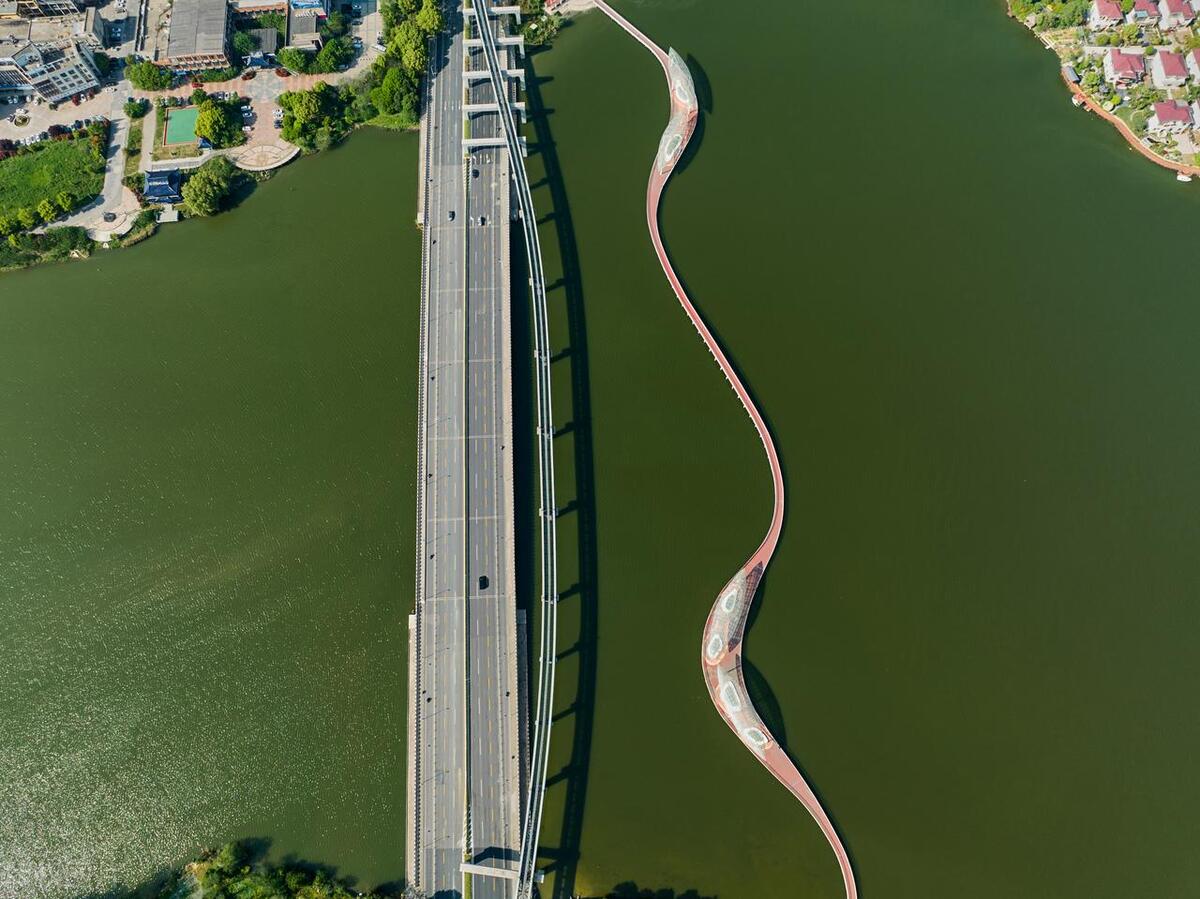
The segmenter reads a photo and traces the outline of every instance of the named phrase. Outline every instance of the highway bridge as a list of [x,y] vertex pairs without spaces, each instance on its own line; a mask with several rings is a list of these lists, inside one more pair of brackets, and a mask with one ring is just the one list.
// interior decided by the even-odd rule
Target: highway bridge
[[[431,41],[421,126],[419,222],[422,226],[421,336],[415,608],[410,618],[407,875],[410,886],[429,899],[464,896],[504,899],[532,893],[552,705],[557,601],[556,532],[549,336],[540,249],[516,116],[525,113],[514,92],[524,78],[521,36],[505,31],[505,19],[520,20],[519,7],[445,0],[446,30]],[[534,323],[539,484],[541,626],[537,699],[530,748],[523,615],[517,611],[514,551],[510,230],[519,221],[527,258]]]

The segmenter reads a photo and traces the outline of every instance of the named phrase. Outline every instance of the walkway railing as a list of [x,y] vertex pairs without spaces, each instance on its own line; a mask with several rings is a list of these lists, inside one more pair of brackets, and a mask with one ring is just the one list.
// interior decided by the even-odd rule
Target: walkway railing
[[553,444],[554,437],[550,375],[551,354],[543,266],[535,211],[523,162],[518,131],[511,107],[508,86],[490,24],[491,0],[474,0],[477,22],[490,79],[497,101],[523,228],[534,318],[534,353],[536,377],[541,561],[541,620],[537,691],[529,783],[522,829],[522,842],[519,856],[517,894],[522,899],[532,896],[544,799],[552,718],[557,636],[557,606],[556,507],[554,477]]
[[603,0],[593,0],[596,6],[652,53],[662,66],[670,94],[671,116],[662,136],[647,188],[646,217],[652,243],[669,283],[684,310],[745,409],[763,445],[772,476],[774,499],[770,528],[759,547],[718,595],[707,620],[701,643],[702,670],[711,699],[723,719],[755,757],[804,805],[822,830],[838,861],[847,899],[856,899],[857,888],[849,857],[833,825],[817,797],[785,751],[778,744],[755,709],[744,682],[741,659],[744,630],[757,588],[778,543],[784,516],[784,484],[780,462],[769,428],[721,347],[688,296],[669,259],[660,235],[659,208],[664,188],[694,132],[699,110],[693,82],[685,62],[673,49],[666,53]]

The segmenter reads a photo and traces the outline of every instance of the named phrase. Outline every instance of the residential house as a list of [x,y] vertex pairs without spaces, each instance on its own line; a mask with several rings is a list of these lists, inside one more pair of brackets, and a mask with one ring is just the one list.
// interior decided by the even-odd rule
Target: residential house
[[1189,0],[1161,0],[1159,6],[1161,18],[1160,25],[1163,29],[1172,29],[1191,25],[1196,17],[1196,12]]
[[1160,19],[1160,13],[1158,5],[1154,0],[1136,0],[1127,18],[1128,23],[1146,26],[1158,26]]
[[1174,100],[1154,103],[1153,112],[1147,123],[1147,130],[1153,136],[1164,137],[1169,134],[1180,134],[1192,128],[1193,124],[1192,109],[1188,104]]
[[1118,27],[1124,22],[1124,16],[1117,0],[1094,0],[1089,10],[1088,27],[1092,30],[1106,30]]
[[146,201],[151,203],[170,204],[182,202],[181,185],[181,171],[176,169],[145,172],[143,196]]
[[1105,56],[1103,66],[1105,79],[1108,83],[1117,87],[1128,87],[1141,81],[1145,74],[1144,56],[1140,53],[1128,52],[1114,49],[1108,51]]
[[231,21],[230,8],[226,0],[173,0],[166,55],[158,62],[178,71],[197,71],[226,68],[231,64],[227,49]]
[[1200,49],[1194,49],[1189,52],[1185,58],[1186,65],[1192,77],[1195,81],[1200,82]]
[[1188,72],[1182,56],[1176,53],[1160,49],[1150,60],[1150,72],[1154,87],[1161,90],[1165,90],[1184,86],[1188,79]]

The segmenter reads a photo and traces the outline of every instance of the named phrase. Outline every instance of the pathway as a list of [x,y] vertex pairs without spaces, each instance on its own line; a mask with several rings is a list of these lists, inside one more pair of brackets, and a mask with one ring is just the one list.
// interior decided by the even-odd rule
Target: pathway
[[651,52],[663,67],[671,97],[671,112],[648,183],[646,207],[647,222],[653,246],[672,289],[749,416],[763,444],[773,479],[774,504],[770,527],[760,546],[720,593],[705,625],[701,654],[702,670],[711,698],[721,716],[759,761],[805,806],[823,832],[837,858],[847,899],[857,899],[857,888],[850,860],[835,827],[807,782],[754,709],[742,676],[741,659],[745,626],[757,587],[778,543],[784,517],[784,486],[781,466],[770,431],[743,383],[690,299],[671,264],[660,235],[658,212],[664,188],[694,131],[699,111],[691,76],[684,62],[673,49],[666,53],[602,0],[594,0],[595,5]]

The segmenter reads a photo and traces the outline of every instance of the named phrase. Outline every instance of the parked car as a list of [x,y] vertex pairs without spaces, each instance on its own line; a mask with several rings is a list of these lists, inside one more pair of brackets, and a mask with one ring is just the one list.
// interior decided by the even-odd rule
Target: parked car
[[274,71],[277,76],[287,78],[285,77],[290,77],[291,74],[289,70],[283,67],[277,67]]
[[256,72],[252,69],[244,72],[241,77],[241,80],[246,81],[253,80],[256,76]]
[[111,212],[106,212],[103,216],[103,221],[110,223],[116,220],[117,217],[115,213]]

